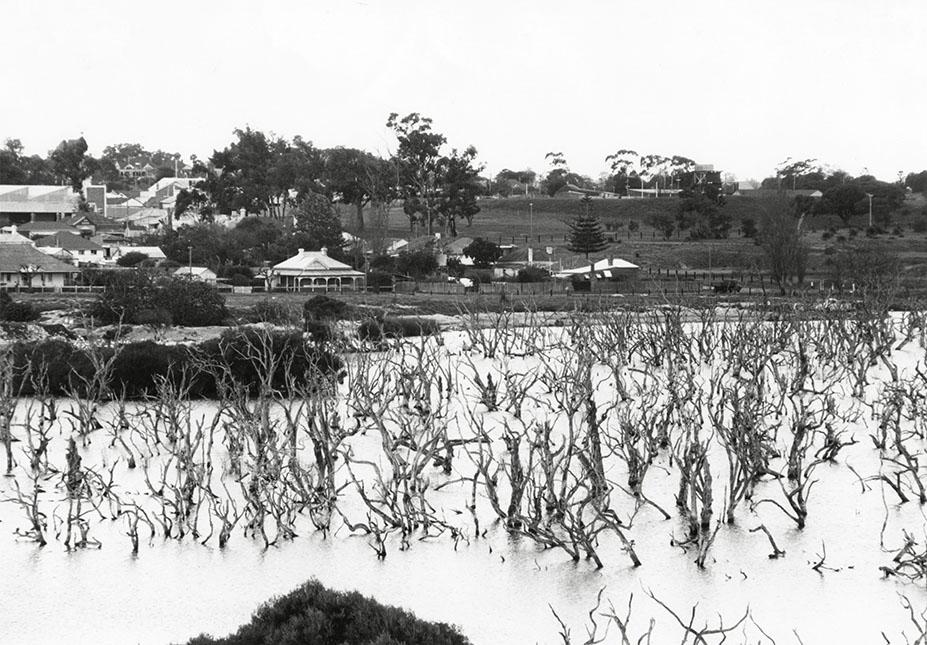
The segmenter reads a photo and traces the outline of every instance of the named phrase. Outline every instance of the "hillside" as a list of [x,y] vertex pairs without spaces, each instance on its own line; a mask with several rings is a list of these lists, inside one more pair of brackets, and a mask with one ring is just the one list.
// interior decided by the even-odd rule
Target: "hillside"
[[[698,270],[715,269],[747,272],[763,269],[764,254],[753,238],[742,236],[741,227],[745,217],[759,222],[770,201],[748,197],[734,196],[728,198],[723,208],[732,218],[730,237],[719,240],[689,240],[685,232],[675,232],[669,241],[647,223],[656,214],[675,216],[679,201],[675,198],[647,199],[593,199],[589,207],[602,221],[612,244],[601,256],[617,256],[626,258],[649,270]],[[523,247],[530,242],[538,250],[552,247],[551,259],[570,267],[582,260],[565,248],[569,221],[585,207],[577,198],[512,197],[499,199],[485,199],[478,202],[481,209],[469,227],[463,222],[458,227],[459,236],[487,238],[502,244],[513,244]],[[916,195],[894,219],[900,234],[879,236],[899,254],[903,263],[912,270],[923,271],[927,265],[927,239],[923,200]],[[847,242],[866,228],[866,216],[857,216],[851,222],[852,232],[835,216],[819,216],[805,220],[811,252],[811,273],[826,272],[825,260],[827,249]],[[409,220],[399,207],[390,212],[387,236],[410,238]],[[533,218],[528,204],[533,204]]]

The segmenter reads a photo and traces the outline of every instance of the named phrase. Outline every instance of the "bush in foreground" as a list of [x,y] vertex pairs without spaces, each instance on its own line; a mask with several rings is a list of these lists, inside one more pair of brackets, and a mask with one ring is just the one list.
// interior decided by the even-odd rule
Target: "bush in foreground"
[[370,318],[362,322],[358,328],[358,336],[361,340],[378,341],[389,338],[393,339],[418,336],[435,335],[440,332],[440,327],[434,320],[423,318],[403,318],[384,317],[380,318]]
[[158,322],[169,319],[173,325],[196,326],[221,325],[228,316],[223,297],[213,285],[183,277],[161,277],[146,270],[112,272],[107,276],[104,290],[95,301],[92,312],[95,318],[102,323],[118,323],[151,324],[151,311],[162,311],[157,317]]
[[470,642],[454,628],[444,623],[430,623],[419,619],[405,610],[381,604],[356,592],[339,592],[327,589],[314,579],[295,590],[263,605],[253,614],[251,622],[241,627],[236,633],[225,638],[214,638],[202,635],[189,641],[188,645],[304,645],[311,643],[321,645],[355,644],[360,645],[466,645]]
[[[262,382],[262,361],[272,354],[277,360],[270,384],[276,391],[287,392],[291,383],[298,386],[310,384],[321,374],[331,374],[341,368],[341,361],[337,356],[305,342],[300,332],[266,332],[256,329],[231,329],[218,338],[191,346],[162,344],[146,341],[125,344],[117,350],[109,346],[97,347],[97,364],[113,360],[107,386],[114,396],[124,395],[131,399],[153,394],[161,378],[168,377],[175,383],[179,383],[182,374],[186,374],[190,398],[217,398],[219,389],[214,368],[229,375],[252,394],[258,391]],[[47,392],[54,396],[69,396],[73,393],[82,394],[95,369],[91,350],[78,347],[62,339],[49,339],[39,342],[20,342],[13,345],[14,373],[14,391],[26,396],[37,394],[33,376],[44,372]]]

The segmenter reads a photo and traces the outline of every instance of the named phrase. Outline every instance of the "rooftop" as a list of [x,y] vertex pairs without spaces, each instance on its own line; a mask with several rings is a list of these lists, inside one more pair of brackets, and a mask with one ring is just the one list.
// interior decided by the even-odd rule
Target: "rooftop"
[[0,272],[7,273],[19,273],[22,267],[31,266],[35,267],[35,271],[41,273],[73,273],[77,270],[72,266],[36,249],[30,244],[6,244],[0,245]]
[[35,247],[55,248],[59,248],[67,250],[80,250],[103,251],[103,247],[79,235],[68,232],[62,232],[40,238],[35,241]]
[[338,261],[327,255],[327,251],[323,247],[322,251],[306,251],[302,249],[294,256],[274,266],[274,271],[295,272],[336,272],[342,275],[347,274],[362,276],[362,273],[353,269],[348,265]]

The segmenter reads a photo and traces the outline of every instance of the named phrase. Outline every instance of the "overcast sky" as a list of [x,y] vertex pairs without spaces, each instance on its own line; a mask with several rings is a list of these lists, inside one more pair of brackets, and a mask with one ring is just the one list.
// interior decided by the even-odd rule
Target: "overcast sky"
[[527,167],[543,172],[545,152],[563,152],[572,170],[595,177],[605,170],[604,156],[621,148],[666,155],[681,154],[746,179],[767,177],[784,157],[812,158],[859,175],[866,168],[884,180],[927,167],[927,0],[819,0],[754,2],[488,1],[199,1],[127,2],[0,2],[0,139],[21,138],[28,154],[44,154],[62,139],[84,134],[94,155],[111,143],[125,142],[205,157],[230,142],[234,128],[246,125],[288,137],[298,134],[320,146],[345,145],[387,154],[395,145],[385,125],[389,112],[422,112],[455,147],[476,146],[489,172]]

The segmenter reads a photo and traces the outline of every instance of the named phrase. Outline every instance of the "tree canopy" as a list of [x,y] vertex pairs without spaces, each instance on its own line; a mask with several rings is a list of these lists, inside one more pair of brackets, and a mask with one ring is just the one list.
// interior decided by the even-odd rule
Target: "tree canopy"
[[588,260],[589,254],[604,251],[608,245],[601,223],[597,217],[591,214],[589,207],[591,201],[588,196],[583,198],[584,208],[569,224],[570,232],[568,236],[568,247],[571,252],[582,253]]

